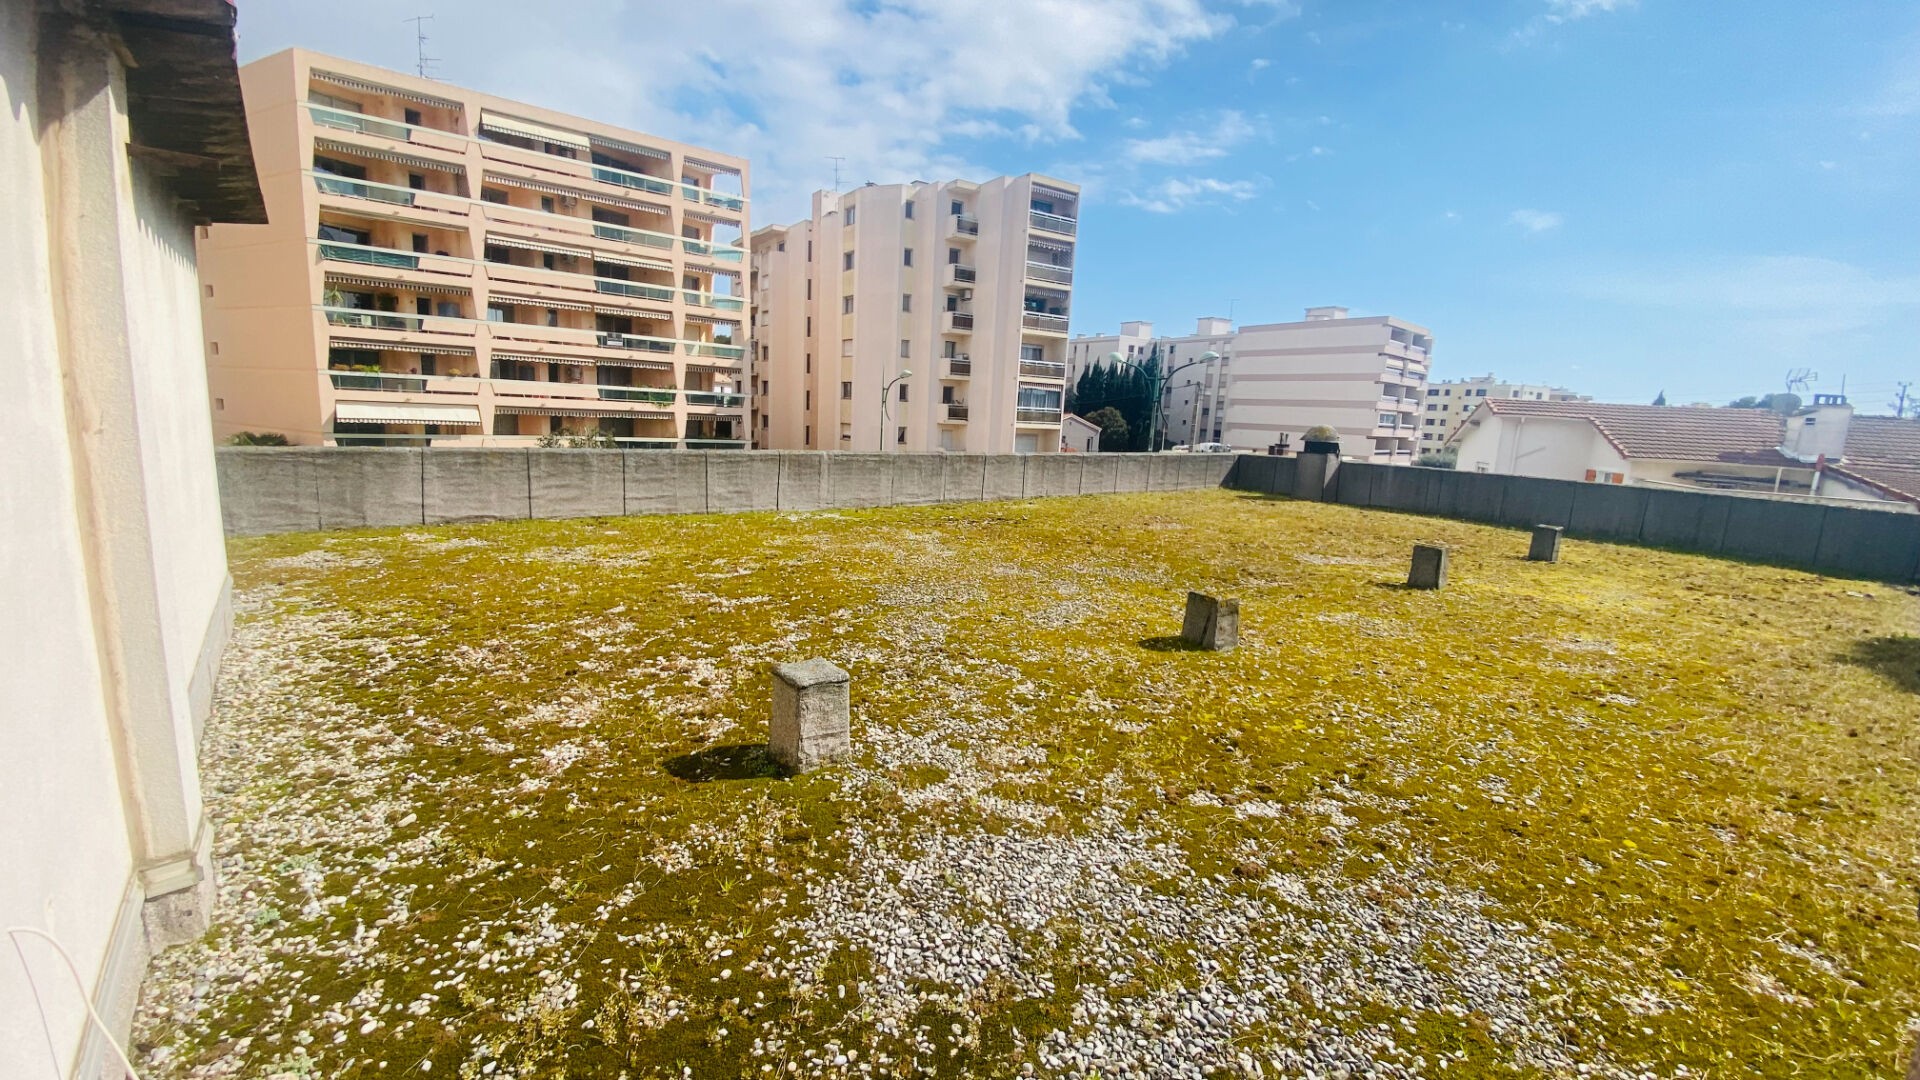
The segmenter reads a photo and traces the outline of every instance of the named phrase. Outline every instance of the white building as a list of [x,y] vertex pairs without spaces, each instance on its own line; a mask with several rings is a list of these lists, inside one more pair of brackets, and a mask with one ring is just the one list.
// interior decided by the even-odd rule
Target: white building
[[[8,771],[0,793],[0,926],[27,928],[0,966],[0,1077],[124,1076],[84,1011],[89,1000],[123,1041],[149,953],[204,932],[214,894],[210,825],[203,809],[197,764],[200,737],[230,621],[229,585],[219,510],[194,250],[196,225],[265,221],[234,58],[234,8],[224,0],[11,0],[0,7],[0,232],[9,255],[0,266],[0,324],[8,331],[11,416],[0,437],[6,468],[0,491],[0,607],[10,618],[7,661],[0,665],[0,757]],[[44,932],[68,951],[84,983],[78,994],[55,948]]]
[[[1217,317],[1200,317],[1193,335],[1155,337],[1151,321],[1124,322],[1118,335],[1085,335],[1074,338],[1067,349],[1069,386],[1089,364],[1102,363],[1116,351],[1125,359],[1139,364],[1158,350],[1163,371],[1170,373],[1162,391],[1159,427],[1166,445],[1221,441],[1229,379],[1229,367],[1236,335],[1231,320]],[[1210,352],[1214,359],[1201,360]]]
[[1307,428],[1327,424],[1340,433],[1344,456],[1381,463],[1411,463],[1415,454],[1433,337],[1426,328],[1389,316],[1353,318],[1341,307],[1308,308],[1304,321],[1241,327],[1233,343],[1233,370],[1221,440],[1242,451],[1258,451],[1284,438],[1297,449]]
[[1055,452],[1059,450],[1077,221],[1078,187],[1060,180],[1030,174],[989,180],[866,186],[847,193],[817,192],[810,219],[753,233],[754,379],[762,400],[753,422],[757,445],[766,448],[883,451]]
[[1062,424],[1061,447],[1062,452],[1083,453],[1094,453],[1099,451],[1099,439],[1102,432],[1101,428],[1077,415],[1069,413],[1064,415]]
[[1443,446],[1480,400],[1491,398],[1495,399],[1547,401],[1590,401],[1591,397],[1561,387],[1501,382],[1490,374],[1482,377],[1431,382],[1427,388],[1425,406],[1421,424],[1419,451],[1435,450]]

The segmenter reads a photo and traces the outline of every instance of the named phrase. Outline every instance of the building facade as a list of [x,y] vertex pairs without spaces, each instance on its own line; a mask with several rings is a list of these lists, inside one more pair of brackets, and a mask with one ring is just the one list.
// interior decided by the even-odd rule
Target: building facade
[[1484,377],[1437,381],[1429,384],[1421,423],[1419,451],[1440,449],[1479,402],[1485,399],[1582,402],[1591,400],[1590,396],[1577,394],[1565,388],[1531,384],[1513,384],[1500,381],[1490,374]]
[[1030,174],[984,181],[870,185],[848,192],[816,192],[809,220],[760,230],[753,235],[753,378],[760,396],[753,419],[756,446],[778,449],[885,451],[1052,452],[1059,451],[1079,189],[1070,183]]
[[745,447],[748,415],[744,338],[748,167],[740,158],[296,48],[248,64],[240,73],[271,225],[215,225],[199,243],[214,435],[270,431],[305,445],[531,445],[558,437],[608,436],[631,447]]
[[[9,254],[0,270],[0,323],[8,329],[12,421],[0,435],[7,471],[0,499],[0,606],[11,618],[7,663],[0,665],[0,753],[9,777],[0,787],[0,923],[13,935],[0,974],[0,1077],[126,1076],[86,1012],[89,1003],[123,1043],[150,953],[201,935],[214,904],[213,828],[203,808],[197,754],[232,616],[208,408],[193,237],[200,224],[266,220],[253,170],[234,54],[234,8],[225,0],[117,0],[110,4],[45,1],[0,3],[0,229]],[[77,992],[56,946],[66,951],[82,983]]]
[[1296,449],[1308,427],[1330,425],[1341,435],[1343,455],[1379,463],[1410,464],[1417,450],[1433,337],[1428,329],[1390,316],[1350,318],[1345,307],[1308,308],[1303,321],[1241,327],[1233,345],[1233,371],[1221,441],[1243,451],[1257,451],[1279,442],[1282,436]]

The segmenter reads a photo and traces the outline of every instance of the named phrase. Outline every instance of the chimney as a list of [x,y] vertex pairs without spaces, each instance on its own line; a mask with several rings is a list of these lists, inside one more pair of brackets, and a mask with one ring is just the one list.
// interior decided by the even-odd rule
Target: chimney
[[1305,314],[1306,321],[1320,321],[1345,319],[1348,314],[1348,308],[1336,306],[1307,307]]
[[1785,418],[1782,452],[1801,461],[1814,462],[1824,457],[1829,462],[1839,462],[1844,458],[1849,426],[1854,411],[1843,395],[1831,394],[1816,394],[1812,405],[1797,411]]

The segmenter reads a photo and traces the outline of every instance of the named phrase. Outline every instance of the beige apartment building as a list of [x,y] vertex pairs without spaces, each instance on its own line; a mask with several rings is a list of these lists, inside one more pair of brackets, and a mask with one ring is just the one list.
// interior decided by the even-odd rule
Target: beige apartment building
[[1479,402],[1489,399],[1566,402],[1589,402],[1592,397],[1577,394],[1567,388],[1533,384],[1513,384],[1500,381],[1490,374],[1482,377],[1439,381],[1429,384],[1421,425],[1419,451],[1438,450],[1445,444]]
[[811,218],[791,225],[762,228],[753,237],[753,441],[762,448],[879,451],[1059,452],[1078,203],[1077,185],[1030,174],[989,180],[866,186],[849,192],[816,192]]
[[1416,455],[1433,339],[1428,329],[1393,317],[1349,317],[1345,307],[1309,307],[1303,321],[1242,327],[1235,341],[1233,378],[1227,402],[1223,441],[1245,452],[1263,449],[1285,437],[1296,450],[1306,429],[1318,425],[1330,425],[1340,433],[1343,456],[1380,463],[1409,464]]
[[1159,352],[1163,371],[1169,372],[1162,394],[1159,428],[1166,446],[1223,441],[1225,408],[1230,382],[1229,371],[1237,335],[1230,319],[1208,316],[1197,319],[1193,335],[1155,337],[1152,321],[1123,321],[1119,335],[1076,335],[1068,346],[1068,380],[1076,380],[1082,371],[1116,353],[1136,364]]
[[200,236],[199,255],[214,435],[272,431],[303,445],[534,445],[544,437],[608,436],[631,448],[745,448],[748,414],[744,338],[748,167],[741,158],[295,48],[248,64],[240,73],[270,225],[214,225]]

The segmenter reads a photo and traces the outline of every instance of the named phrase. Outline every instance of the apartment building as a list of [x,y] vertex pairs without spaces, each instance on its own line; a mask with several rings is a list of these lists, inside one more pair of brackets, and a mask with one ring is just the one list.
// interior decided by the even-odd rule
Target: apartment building
[[1261,450],[1285,437],[1296,448],[1308,427],[1330,425],[1340,433],[1345,456],[1381,463],[1411,463],[1417,450],[1433,337],[1428,329],[1390,316],[1350,317],[1345,307],[1309,307],[1303,321],[1241,327],[1233,345],[1233,375],[1227,399],[1223,441],[1241,450]]
[[1424,413],[1421,419],[1420,450],[1438,449],[1444,445],[1480,401],[1488,399],[1575,402],[1590,402],[1592,397],[1578,394],[1565,388],[1542,385],[1504,383],[1490,374],[1482,377],[1432,382],[1427,388]]
[[246,431],[281,433],[296,443],[338,445],[534,445],[544,438],[605,436],[635,448],[744,448],[749,411],[744,341],[748,167],[738,157],[295,48],[248,64],[240,74],[271,225],[213,225],[198,241],[215,437]]
[[1159,429],[1167,446],[1222,441],[1230,365],[1236,335],[1231,320],[1218,317],[1200,317],[1193,334],[1182,336],[1155,336],[1153,323],[1145,321],[1124,322],[1118,335],[1081,335],[1070,340],[1068,352],[1069,380],[1077,379],[1080,372],[1093,363],[1103,363],[1115,352],[1131,362],[1143,362],[1158,350],[1162,371],[1168,373],[1162,393]]
[[876,451],[1058,452],[1060,444],[1078,201],[1077,185],[1029,173],[983,181],[920,182],[815,193],[810,219],[753,233],[753,377],[759,398],[753,417],[755,445],[769,448]]

